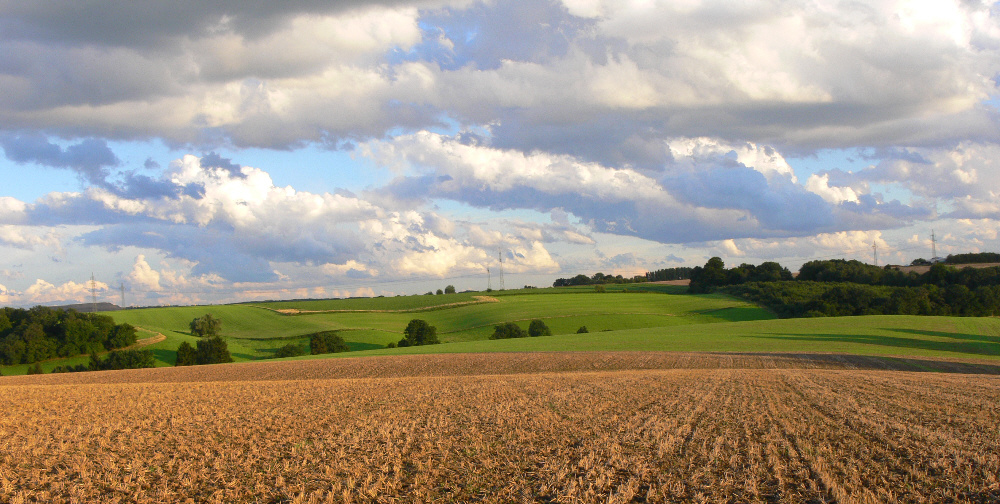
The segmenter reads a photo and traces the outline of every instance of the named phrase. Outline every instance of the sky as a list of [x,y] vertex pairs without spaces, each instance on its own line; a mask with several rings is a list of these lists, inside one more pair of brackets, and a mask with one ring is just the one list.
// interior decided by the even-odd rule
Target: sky
[[1000,4],[970,0],[857,1],[445,0],[209,2],[9,0],[0,8],[0,306],[26,306],[101,301],[132,306],[217,303],[271,299],[420,294],[453,284],[458,290],[500,288],[500,267],[505,288],[550,285],[555,278],[599,272],[631,276],[662,268],[700,265],[717,255],[729,266],[775,260],[793,270],[810,260],[838,258],[898,264],[932,256],[932,232],[938,256],[1000,249]]

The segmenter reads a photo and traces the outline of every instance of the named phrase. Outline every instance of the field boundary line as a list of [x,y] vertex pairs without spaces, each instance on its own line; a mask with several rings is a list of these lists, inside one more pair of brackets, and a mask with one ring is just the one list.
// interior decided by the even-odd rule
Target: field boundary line
[[262,309],[288,316],[333,313],[408,313],[428,311],[457,307],[489,303],[495,303],[501,301],[494,296],[474,296],[474,300],[443,304],[424,307],[395,310],[350,309],[332,310],[313,310],[285,309],[277,309],[265,306],[255,305],[248,305],[248,306]]
[[681,317],[693,314],[696,315],[699,313],[687,313],[680,315],[669,313],[645,312],[630,312],[626,313],[618,312],[611,312],[607,313],[576,314],[562,315],[557,315],[541,317],[522,318],[478,325],[450,331],[443,331],[439,334],[448,334],[497,325],[508,322],[519,322],[528,321],[536,319],[551,319],[598,316],[619,315],[629,316],[640,315],[662,316],[671,317]]

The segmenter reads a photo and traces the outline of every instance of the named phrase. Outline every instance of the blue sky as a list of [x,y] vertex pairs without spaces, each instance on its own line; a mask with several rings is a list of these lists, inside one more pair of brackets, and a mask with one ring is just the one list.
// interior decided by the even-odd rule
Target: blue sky
[[123,4],[97,1],[69,10],[60,1],[7,2],[0,10],[0,177],[0,304],[20,306],[88,300],[93,272],[101,299],[116,302],[123,286],[127,305],[184,304],[278,298],[413,294],[446,286],[481,290],[503,254],[506,286],[549,285],[555,278],[599,271],[629,276],[664,267],[700,265],[714,255],[731,264],[776,260],[794,269],[813,258],[871,259],[875,243],[882,263],[929,257],[933,229],[940,254],[1000,250],[1000,109],[1000,10],[995,3],[959,1],[816,2],[625,2],[604,0],[323,2]]

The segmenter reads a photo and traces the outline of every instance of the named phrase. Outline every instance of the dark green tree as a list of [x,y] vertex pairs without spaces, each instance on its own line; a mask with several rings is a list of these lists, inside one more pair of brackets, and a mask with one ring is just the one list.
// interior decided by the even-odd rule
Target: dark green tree
[[233,361],[226,342],[220,336],[214,336],[197,341],[195,356],[196,364],[202,365],[203,364],[228,363]]
[[29,375],[33,375],[44,374],[44,372],[41,366],[40,362],[36,362],[34,365],[28,368],[27,373]]
[[180,344],[178,348],[175,362],[175,366],[190,366],[196,364],[196,350],[191,344],[185,341]]
[[507,322],[495,326],[494,333],[490,336],[490,340],[521,338],[529,336],[526,331],[513,322]]
[[408,324],[404,330],[404,338],[398,342],[398,347],[420,346],[440,343],[436,335],[436,327],[429,325],[425,320],[419,319],[412,319]]
[[126,347],[136,343],[137,339],[135,328],[132,325],[125,323],[113,327],[110,336],[104,344],[105,347],[109,349],[117,349]]
[[220,333],[221,327],[221,320],[212,317],[211,314],[207,314],[202,317],[196,318],[190,323],[190,329],[192,334],[201,337],[207,337],[216,336]]
[[589,333],[589,331],[586,326],[582,326],[575,332],[578,334]]
[[349,352],[349,347],[343,339],[336,331],[324,331],[310,335],[310,353],[314,355],[330,353]]
[[98,371],[103,369],[103,362],[99,355],[95,352],[91,352],[89,358],[88,371]]
[[538,319],[533,319],[529,324],[528,331],[528,335],[532,337],[545,336],[551,336],[552,332],[542,320]]
[[720,257],[711,257],[704,267],[696,267],[692,270],[691,277],[691,281],[689,285],[689,291],[693,293],[703,293],[712,292],[716,287],[724,285],[727,279],[727,274],[724,263]]
[[454,286],[452,285],[447,285],[444,291],[445,294],[455,294],[456,290]]

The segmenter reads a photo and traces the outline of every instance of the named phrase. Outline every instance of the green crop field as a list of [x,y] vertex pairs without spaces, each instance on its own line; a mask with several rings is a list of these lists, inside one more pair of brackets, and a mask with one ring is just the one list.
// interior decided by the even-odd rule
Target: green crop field
[[431,346],[351,353],[351,356],[384,354],[388,352],[412,354],[446,352],[464,353],[469,352],[604,351],[657,351],[771,353],[777,352],[915,356],[939,358],[1000,360],[1000,318],[978,318],[900,316],[874,316],[763,320],[619,330],[615,331],[496,341],[473,341]]
[[[838,353],[948,357],[971,357],[995,359],[1000,355],[1000,323],[995,319],[937,317],[883,316],[776,320],[768,311],[724,295],[677,295],[671,286],[652,285],[648,291],[618,285],[604,293],[595,293],[593,288],[527,289],[504,292],[360,299],[291,301],[211,306],[150,308],[109,312],[118,322],[127,322],[143,329],[139,338],[162,333],[166,340],[143,347],[153,350],[158,365],[167,366],[174,362],[176,348],[184,340],[194,345],[199,339],[189,333],[189,321],[208,313],[222,320],[222,332],[236,361],[270,358],[278,348],[291,343],[308,350],[308,333],[335,329],[352,349],[348,355],[467,352],[642,350],[677,351]],[[435,327],[442,344],[427,347],[388,349],[386,345],[399,340],[409,319],[422,318]],[[552,330],[554,336],[496,341],[488,340],[496,324],[513,321],[525,329],[532,318],[542,319]],[[86,362],[85,357],[44,362],[42,368],[48,370],[58,365]],[[23,374],[28,366],[3,367],[3,374]],[[299,314],[283,314],[276,310],[299,310]],[[584,325],[590,333],[575,334]]]

